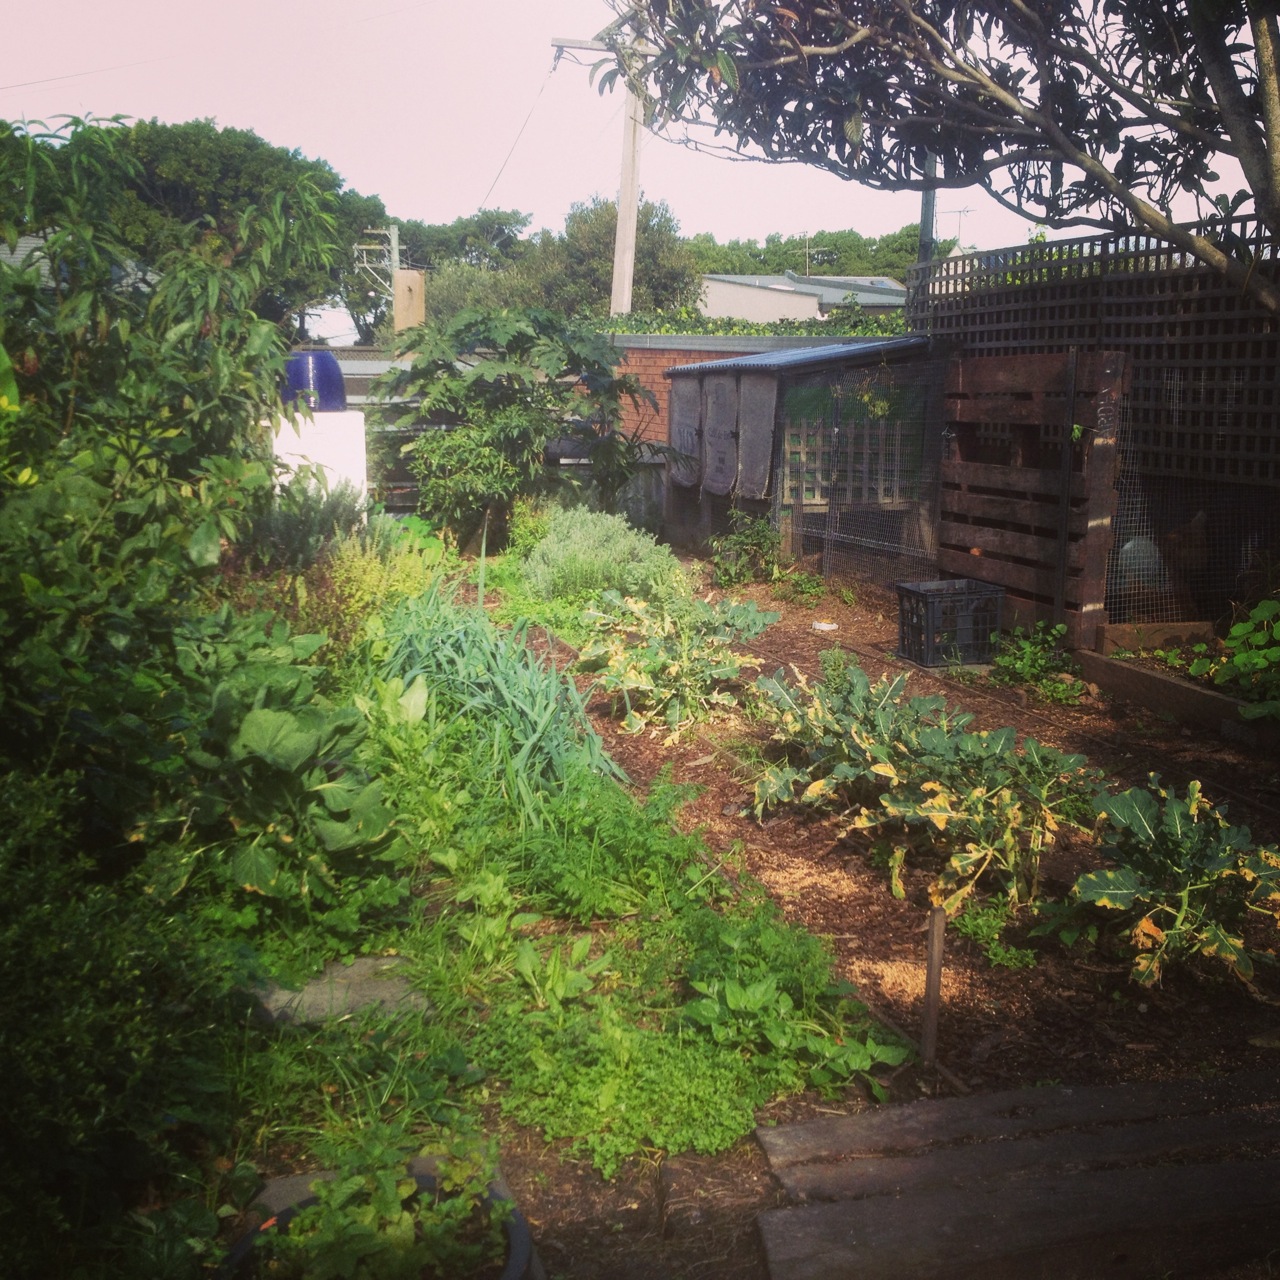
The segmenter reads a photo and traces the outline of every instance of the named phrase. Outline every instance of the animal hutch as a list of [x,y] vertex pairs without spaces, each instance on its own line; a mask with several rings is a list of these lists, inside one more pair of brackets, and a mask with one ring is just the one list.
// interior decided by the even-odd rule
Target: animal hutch
[[820,555],[824,576],[859,576],[886,583],[933,572],[936,549],[936,485],[941,442],[940,415],[944,364],[926,337],[861,340],[760,354],[669,369],[671,442],[677,453],[668,470],[668,528],[677,539],[705,537],[721,529],[730,505],[770,516],[795,555]]
[[[888,582],[948,576],[976,579],[1005,589],[1005,622],[1064,621],[1073,644],[1093,649],[1117,623],[1177,624],[1218,620],[1237,602],[1259,596],[1280,566],[1280,326],[1208,269],[1155,238],[1117,235],[1045,243],[936,261],[915,269],[908,309],[909,335],[670,368],[671,443],[678,453],[668,469],[667,522],[673,537],[704,538],[721,528],[731,505],[770,514],[795,553],[821,554],[823,572]],[[1250,247],[1256,270],[1276,274],[1276,248],[1238,220],[1229,233]]]

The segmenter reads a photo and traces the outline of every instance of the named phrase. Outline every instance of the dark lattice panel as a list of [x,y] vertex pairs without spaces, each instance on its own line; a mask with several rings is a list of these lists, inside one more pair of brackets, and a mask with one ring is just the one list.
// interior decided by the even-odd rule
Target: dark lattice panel
[[[1127,352],[1133,377],[1118,444],[1120,460],[1114,544],[1108,576],[1108,613],[1113,621],[1169,621],[1217,617],[1246,595],[1260,565],[1280,559],[1280,324],[1218,275],[1160,239],[1127,235],[1038,244],[939,261],[917,270],[912,280],[908,326],[952,343],[964,357],[1062,352],[1071,348]],[[1252,222],[1237,221],[1224,231],[1253,256],[1254,270],[1280,279],[1280,254]],[[995,451],[1004,445],[998,426],[985,444]]]

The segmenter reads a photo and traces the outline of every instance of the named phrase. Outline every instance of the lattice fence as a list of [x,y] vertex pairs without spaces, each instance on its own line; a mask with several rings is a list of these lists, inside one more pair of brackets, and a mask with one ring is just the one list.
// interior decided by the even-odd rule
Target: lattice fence
[[[914,273],[908,307],[908,327],[947,341],[964,357],[1095,351],[1127,352],[1131,360],[1131,390],[1120,426],[1114,544],[1107,573],[1107,611],[1112,621],[1172,621],[1219,617],[1263,582],[1280,561],[1280,325],[1218,276],[1164,241],[1148,236],[1118,235],[1037,244],[934,262]],[[1237,220],[1225,227],[1205,228],[1252,256],[1255,271],[1280,278],[1280,254],[1252,222]]]

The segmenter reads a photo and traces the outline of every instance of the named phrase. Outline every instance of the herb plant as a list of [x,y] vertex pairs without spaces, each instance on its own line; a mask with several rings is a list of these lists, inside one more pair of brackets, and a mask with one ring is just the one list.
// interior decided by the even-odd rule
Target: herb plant
[[1065,625],[1049,626],[1041,620],[1030,632],[1019,628],[1004,638],[992,662],[991,679],[997,683],[1028,688],[1042,700],[1072,705],[1079,700],[1080,686],[1073,676],[1076,669],[1062,646],[1067,632]]
[[1280,597],[1273,597],[1260,601],[1245,619],[1233,625],[1223,643],[1223,656],[1219,658],[1202,655],[1192,661],[1188,671],[1194,676],[1212,676],[1213,682],[1250,701],[1240,712],[1245,718],[1280,717]]
[[1019,747],[1013,729],[971,733],[969,715],[954,711],[941,697],[907,698],[905,675],[872,683],[863,671],[837,650],[823,655],[824,682],[812,688],[800,674],[790,683],[781,673],[756,681],[784,756],[757,781],[755,799],[757,815],[772,805],[797,802],[840,811],[849,819],[846,834],[855,830],[875,832],[877,849],[889,864],[893,893],[902,897],[901,871],[909,855],[943,860],[931,892],[934,900],[954,912],[985,877],[994,879],[1011,903],[1030,901],[1037,891],[1040,852],[1063,820],[1072,820],[1091,781],[1083,757],[1063,754],[1029,739]]
[[710,548],[714,582],[721,587],[731,587],[754,581],[776,581],[783,571],[780,535],[767,517],[751,515],[737,507],[729,513],[729,531],[711,539]]
[[754,604],[727,602],[712,605],[698,599],[655,605],[606,590],[593,617],[597,635],[579,653],[579,669],[596,675],[600,686],[625,711],[621,726],[628,732],[640,732],[653,720],[663,721],[673,734],[714,708],[736,706],[737,698],[731,687],[741,671],[742,661],[732,648],[736,641],[753,639],[779,616],[759,611]]
[[685,596],[690,592],[683,570],[670,548],[657,543],[652,535],[632,527],[624,518],[578,507],[554,512],[547,519],[545,535],[530,549],[520,573],[529,594],[541,600],[560,599],[584,604],[606,589],[651,601],[665,601]]
[[983,903],[971,897],[953,921],[954,931],[978,945],[992,966],[1012,968],[1028,968],[1036,965],[1035,951],[1010,945],[1002,941],[1002,933],[1011,921],[1011,912],[1007,902],[996,900]]

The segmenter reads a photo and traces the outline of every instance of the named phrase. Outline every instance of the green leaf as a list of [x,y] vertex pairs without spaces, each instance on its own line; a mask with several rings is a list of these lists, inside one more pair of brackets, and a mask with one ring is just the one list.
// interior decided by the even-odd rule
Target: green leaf
[[231,863],[234,879],[247,891],[268,895],[275,894],[275,885],[280,869],[278,861],[272,851],[259,842],[237,847],[232,856]]
[[1105,908],[1120,910],[1131,910],[1138,901],[1147,899],[1150,895],[1150,888],[1132,868],[1116,868],[1090,873],[1078,878],[1073,890],[1081,901],[1092,903]]
[[405,723],[411,725],[421,723],[425,716],[429,698],[429,691],[425,677],[418,675],[397,701]]
[[188,554],[193,564],[203,568],[216,566],[220,562],[221,552],[221,536],[216,520],[210,518],[203,522],[192,535],[188,547]]
[[291,713],[267,708],[261,708],[248,712],[230,748],[230,758],[239,760],[252,755],[285,772],[297,773],[315,754],[319,744],[319,733],[302,728],[296,716]]
[[1156,798],[1145,788],[1134,788],[1122,793],[1101,799],[1099,803],[1103,805],[1104,814],[1114,826],[1131,831],[1142,840],[1155,843],[1160,823],[1160,809]]

